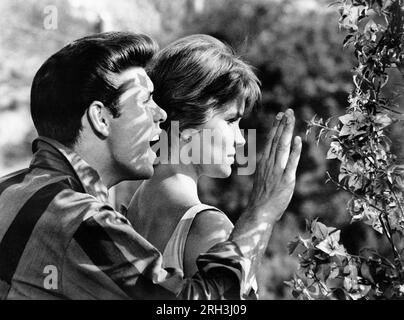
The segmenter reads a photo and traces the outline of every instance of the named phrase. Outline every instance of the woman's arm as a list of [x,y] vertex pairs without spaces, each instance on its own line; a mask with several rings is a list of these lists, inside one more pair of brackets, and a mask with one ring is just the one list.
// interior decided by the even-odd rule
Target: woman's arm
[[190,277],[197,271],[196,260],[200,253],[204,253],[214,245],[227,240],[234,226],[225,214],[212,210],[207,210],[196,215],[192,224],[185,244],[184,253],[184,261],[183,259],[185,277]]

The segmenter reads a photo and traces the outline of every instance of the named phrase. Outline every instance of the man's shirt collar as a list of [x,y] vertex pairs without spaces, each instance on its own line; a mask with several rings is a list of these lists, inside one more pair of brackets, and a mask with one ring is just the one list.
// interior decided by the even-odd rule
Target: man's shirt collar
[[30,165],[30,167],[37,167],[51,170],[74,176],[82,186],[86,193],[92,195],[103,202],[108,202],[108,189],[102,182],[100,177],[96,170],[94,169],[75,152],[71,149],[52,139],[40,136],[33,141],[32,148],[34,155]]

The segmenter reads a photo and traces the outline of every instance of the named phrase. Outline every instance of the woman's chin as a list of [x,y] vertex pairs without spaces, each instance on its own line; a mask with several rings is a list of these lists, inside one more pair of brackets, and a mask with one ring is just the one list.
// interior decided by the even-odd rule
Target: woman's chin
[[213,178],[220,178],[222,179],[227,178],[231,175],[232,169],[230,165],[224,164],[223,165],[217,166],[215,166],[214,170],[211,170],[210,174],[206,174],[209,176]]

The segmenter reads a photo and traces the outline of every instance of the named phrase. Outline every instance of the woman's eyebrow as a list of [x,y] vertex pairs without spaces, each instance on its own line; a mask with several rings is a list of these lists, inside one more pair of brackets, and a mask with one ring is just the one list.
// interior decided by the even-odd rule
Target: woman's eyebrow
[[244,114],[239,111],[241,110],[230,110],[229,112],[229,110],[225,112],[225,115],[230,117],[233,118],[241,118],[243,115]]

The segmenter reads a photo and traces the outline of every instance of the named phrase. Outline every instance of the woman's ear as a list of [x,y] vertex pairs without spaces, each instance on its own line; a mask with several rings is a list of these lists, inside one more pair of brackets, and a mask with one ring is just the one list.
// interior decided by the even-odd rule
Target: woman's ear
[[191,141],[192,137],[190,133],[188,132],[181,132],[180,135],[180,140],[183,142],[187,143]]
[[200,133],[200,130],[199,130],[192,128],[187,128],[189,129],[184,129],[184,130],[180,132],[180,140],[186,143],[192,141],[193,137],[194,136]]
[[87,110],[87,118],[89,123],[91,127],[94,131],[96,135],[97,135],[101,138],[105,138],[109,136],[110,132],[110,119],[112,115],[109,110],[105,107],[103,103],[98,101],[94,101]]

